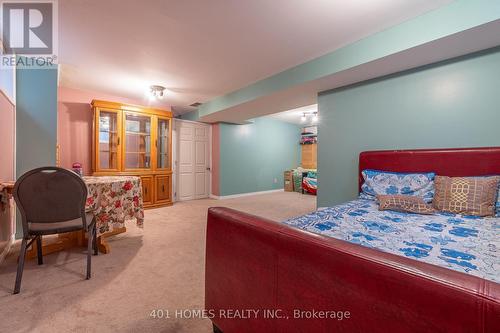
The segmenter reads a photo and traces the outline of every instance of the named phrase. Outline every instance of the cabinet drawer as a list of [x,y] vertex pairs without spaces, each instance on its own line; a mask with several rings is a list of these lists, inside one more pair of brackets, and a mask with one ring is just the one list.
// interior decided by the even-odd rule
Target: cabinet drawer
[[171,175],[163,175],[159,176],[156,176],[156,202],[167,201],[171,201]]
[[141,176],[142,187],[143,197],[143,203],[145,204],[149,204],[153,202],[153,177],[151,176]]

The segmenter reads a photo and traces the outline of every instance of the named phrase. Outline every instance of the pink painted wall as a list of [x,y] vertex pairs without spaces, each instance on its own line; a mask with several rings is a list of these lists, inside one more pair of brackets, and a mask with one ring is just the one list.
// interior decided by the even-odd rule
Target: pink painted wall
[[[11,181],[15,180],[14,162],[15,158],[15,107],[1,89],[0,92],[0,181]],[[5,254],[9,246],[11,237],[15,233],[14,210],[13,200],[11,200],[7,208],[3,207],[0,207],[0,257]]]
[[0,91],[0,163],[0,180],[6,181],[10,181],[14,180],[14,165],[15,153],[14,149],[15,135],[15,107],[1,89]]
[[213,124],[212,127],[212,164],[211,168],[212,172],[212,194],[218,196],[220,192],[219,176],[220,152],[220,128],[219,124]]
[[[61,167],[70,168],[75,161],[83,164],[84,174],[89,175],[92,171],[92,154],[91,150],[92,144],[92,134],[93,116],[90,104],[93,99],[103,100],[128,104],[144,105],[144,101],[132,99],[95,92],[79,90],[65,87],[58,87],[58,131],[57,135],[59,147],[59,154]],[[161,104],[154,107],[162,108]],[[167,108],[169,107],[163,104],[163,107]]]

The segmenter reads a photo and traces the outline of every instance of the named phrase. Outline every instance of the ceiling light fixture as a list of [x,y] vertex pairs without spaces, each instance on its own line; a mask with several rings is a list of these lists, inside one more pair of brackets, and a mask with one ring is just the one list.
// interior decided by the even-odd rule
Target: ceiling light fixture
[[312,116],[311,122],[315,123],[319,120],[318,113],[319,112],[303,112],[301,118],[300,117],[301,122],[306,122],[308,116]]
[[155,99],[156,98],[163,99],[164,95],[165,87],[158,85],[151,85],[150,87],[149,96],[151,100]]
[[317,112],[314,112],[312,120],[312,122],[316,123],[318,120],[319,119],[318,116]]

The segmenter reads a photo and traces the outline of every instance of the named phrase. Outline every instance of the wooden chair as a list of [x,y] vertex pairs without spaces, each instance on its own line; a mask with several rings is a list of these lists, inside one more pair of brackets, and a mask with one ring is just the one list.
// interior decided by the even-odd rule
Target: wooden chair
[[15,184],[13,194],[16,204],[20,211],[22,220],[23,235],[15,285],[14,294],[19,294],[27,249],[36,239],[37,245],[38,264],[43,265],[42,246],[42,236],[81,230],[88,232],[87,270],[86,279],[91,279],[91,258],[92,246],[97,256],[96,228],[95,217],[92,212],[86,212],[85,207],[87,196],[87,187],[82,178],[72,171],[57,167],[42,167],[30,171],[21,176]]

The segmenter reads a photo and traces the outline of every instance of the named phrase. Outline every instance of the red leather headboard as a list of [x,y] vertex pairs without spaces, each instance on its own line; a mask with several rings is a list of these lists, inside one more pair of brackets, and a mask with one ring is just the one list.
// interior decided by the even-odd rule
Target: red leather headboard
[[364,181],[360,171],[367,169],[373,169],[397,172],[434,172],[438,175],[449,176],[469,176],[500,175],[500,147],[489,147],[485,148],[433,149],[409,150],[373,151],[368,151],[360,153],[359,160],[359,189]]

